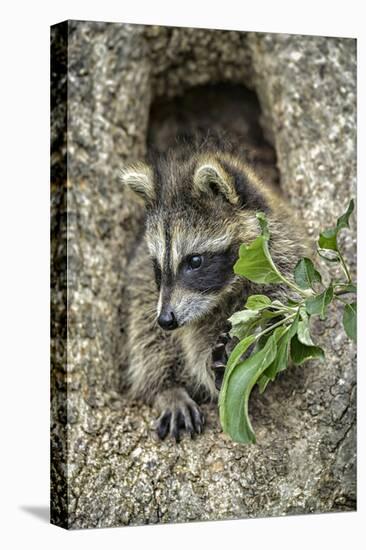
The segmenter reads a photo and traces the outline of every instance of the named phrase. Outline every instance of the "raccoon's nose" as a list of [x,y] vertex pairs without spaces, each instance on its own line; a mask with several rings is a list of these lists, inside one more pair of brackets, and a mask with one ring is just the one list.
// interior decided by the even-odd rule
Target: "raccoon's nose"
[[158,323],[160,327],[166,330],[172,330],[176,328],[177,328],[178,324],[173,311],[170,309],[163,309],[160,314],[158,318]]

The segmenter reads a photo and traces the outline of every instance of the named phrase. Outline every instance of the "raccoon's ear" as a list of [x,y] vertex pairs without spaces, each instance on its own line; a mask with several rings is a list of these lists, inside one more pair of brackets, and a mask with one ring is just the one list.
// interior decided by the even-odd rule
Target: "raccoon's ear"
[[155,197],[155,193],[152,168],[143,162],[138,162],[122,168],[121,171],[121,179],[122,183],[127,185],[139,196],[144,199],[145,202],[149,202],[153,201]]
[[235,206],[239,204],[240,198],[236,190],[234,178],[226,171],[216,159],[208,158],[209,157],[200,159],[195,171],[193,181],[195,188],[200,192],[209,192],[222,195],[228,202]]

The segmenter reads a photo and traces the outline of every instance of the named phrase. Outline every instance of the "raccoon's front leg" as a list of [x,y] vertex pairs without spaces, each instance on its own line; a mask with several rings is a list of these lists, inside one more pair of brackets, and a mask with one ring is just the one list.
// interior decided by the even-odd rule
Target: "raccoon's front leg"
[[[130,383],[130,394],[132,398],[140,399],[154,408],[159,414],[155,427],[158,437],[163,440],[169,435],[178,442],[183,432],[189,433],[191,437],[195,434],[200,434],[203,430],[204,418],[198,406],[188,393],[179,380],[179,350],[175,344],[156,327],[152,325],[147,326],[146,319],[140,318],[130,332],[130,347],[128,375]],[[137,315],[131,317],[133,322]]]
[[154,408],[159,414],[155,427],[158,437],[163,440],[169,435],[178,442],[183,432],[189,433],[191,437],[203,431],[204,419],[199,407],[191,397],[183,386],[179,385],[175,375],[176,367],[175,363],[179,360],[176,349],[171,349],[167,341],[159,338],[158,333],[156,340],[148,337],[145,332],[145,341],[142,337],[132,343],[129,359],[130,363],[128,372],[130,381],[130,394],[132,398],[140,399]]
[[178,442],[182,432],[187,431],[192,438],[195,433],[199,434],[203,431],[204,421],[204,416],[199,407],[193,399],[191,399],[186,390],[182,387],[174,387],[162,391],[157,397],[155,401],[155,406],[161,413],[156,423],[156,431],[159,438],[163,440],[168,434]]

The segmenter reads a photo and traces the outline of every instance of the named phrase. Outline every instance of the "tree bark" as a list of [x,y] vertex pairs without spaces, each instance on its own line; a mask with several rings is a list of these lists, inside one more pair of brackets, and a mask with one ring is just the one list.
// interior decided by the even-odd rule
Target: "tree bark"
[[[352,510],[356,509],[356,373],[355,348],[343,333],[340,308],[332,307],[327,322],[315,324],[316,338],[326,351],[326,361],[289,369],[261,395],[255,390],[249,405],[258,443],[251,446],[236,445],[221,431],[215,406],[203,406],[208,421],[204,435],[194,440],[158,443],[152,435],[153,412],[142,404],[128,402],[120,389],[123,385],[125,310],[123,296],[127,260],[141,223],[141,209],[125,197],[118,178],[123,161],[141,158],[145,155],[150,105],[155,98],[172,98],[197,85],[227,82],[245,85],[257,93],[263,113],[262,125],[277,154],[282,189],[314,239],[321,229],[332,225],[355,193],[356,171],[356,65],[355,40],[349,39],[80,22],[70,22],[53,27],[52,180],[52,345],[51,409],[52,471],[51,521],[69,529],[197,520],[207,520]],[[340,237],[347,261],[355,275],[355,222],[351,230]]]

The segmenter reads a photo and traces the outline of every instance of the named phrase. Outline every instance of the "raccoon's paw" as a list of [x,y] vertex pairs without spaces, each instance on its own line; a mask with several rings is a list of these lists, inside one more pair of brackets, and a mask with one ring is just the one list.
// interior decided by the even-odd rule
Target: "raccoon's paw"
[[215,381],[215,387],[220,391],[222,383],[229,354],[228,350],[228,346],[231,341],[230,336],[228,332],[224,332],[220,334],[220,335],[215,346],[214,347],[212,353],[212,364],[211,366],[214,373]]
[[189,396],[183,388],[174,388],[176,389],[167,390],[158,396],[157,401],[157,406],[162,412],[156,422],[156,432],[159,438],[163,441],[168,435],[175,439],[178,444],[183,433],[186,432],[193,438],[195,434],[202,433],[205,420],[204,416],[199,407]]

